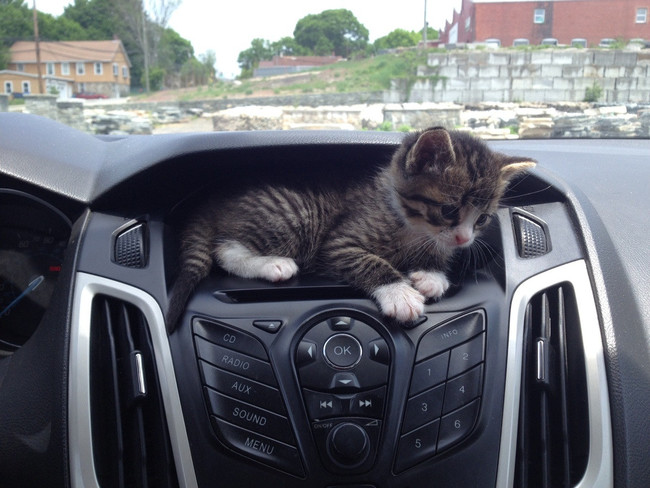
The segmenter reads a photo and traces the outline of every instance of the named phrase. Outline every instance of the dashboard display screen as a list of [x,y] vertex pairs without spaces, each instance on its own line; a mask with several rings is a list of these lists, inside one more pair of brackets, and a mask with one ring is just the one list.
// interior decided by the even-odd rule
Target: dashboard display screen
[[44,202],[25,194],[13,191],[0,190],[0,349],[7,351],[15,350],[26,342],[36,329],[50,302],[54,287],[61,270],[64,254],[70,234],[71,226],[69,220],[57,210]]

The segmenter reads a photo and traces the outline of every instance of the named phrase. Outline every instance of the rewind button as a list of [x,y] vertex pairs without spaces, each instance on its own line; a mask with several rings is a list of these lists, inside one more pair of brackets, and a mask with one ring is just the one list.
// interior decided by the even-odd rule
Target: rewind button
[[303,392],[309,416],[311,420],[321,419],[335,416],[339,416],[346,413],[347,405],[347,401],[343,402],[337,395],[326,393],[318,392],[306,389],[303,389]]

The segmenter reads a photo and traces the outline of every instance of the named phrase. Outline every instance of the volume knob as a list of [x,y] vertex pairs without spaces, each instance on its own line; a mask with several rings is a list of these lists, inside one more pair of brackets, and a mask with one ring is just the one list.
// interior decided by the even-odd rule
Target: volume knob
[[370,441],[367,432],[359,425],[349,422],[344,422],[333,428],[328,437],[327,442],[328,452],[333,461],[339,465],[346,467],[355,467],[361,465],[368,457],[370,450]]

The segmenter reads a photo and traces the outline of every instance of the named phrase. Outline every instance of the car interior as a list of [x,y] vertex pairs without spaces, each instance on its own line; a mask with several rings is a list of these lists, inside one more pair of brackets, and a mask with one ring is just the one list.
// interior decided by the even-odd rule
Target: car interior
[[132,487],[575,487],[650,487],[649,410],[650,392],[650,140],[583,139],[489,141],[492,150],[535,159],[538,166],[512,183],[479,243],[455,259],[449,291],[408,328],[381,315],[375,302],[342,282],[302,273],[283,284],[239,278],[216,268],[195,290],[173,331],[165,321],[171,287],[178,272],[180,233],[190,213],[206,196],[237,189],[253,181],[278,183],[284,180],[342,182],[369,177],[387,163],[404,136],[397,132],[343,131],[267,131],[170,134],[151,136],[93,136],[39,116],[2,112],[0,119],[0,473],[1,486]]

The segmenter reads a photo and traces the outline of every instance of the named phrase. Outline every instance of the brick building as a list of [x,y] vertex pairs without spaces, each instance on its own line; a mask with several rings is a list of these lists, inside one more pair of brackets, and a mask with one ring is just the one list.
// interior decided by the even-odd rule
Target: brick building
[[597,45],[602,38],[620,38],[627,40],[634,38],[650,39],[650,27],[648,17],[650,13],[650,0],[549,0],[545,1],[531,0],[463,0],[460,12],[455,12],[452,21],[447,23],[440,37],[442,43],[466,43],[481,42],[491,38],[500,39],[502,47],[512,45],[514,39],[521,38],[528,39],[531,44],[539,44],[544,38],[556,38],[560,44],[570,44],[572,39],[583,38],[587,40],[588,45]]

